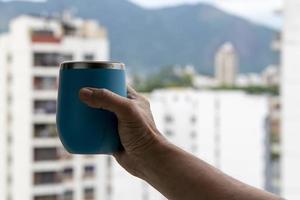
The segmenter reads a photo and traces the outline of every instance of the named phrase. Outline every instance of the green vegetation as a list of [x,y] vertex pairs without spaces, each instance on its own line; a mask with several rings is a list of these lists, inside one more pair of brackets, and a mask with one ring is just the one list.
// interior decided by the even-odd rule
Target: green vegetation
[[231,86],[233,87],[226,86],[223,86],[219,87],[215,87],[210,89],[217,90],[239,90],[244,91],[250,94],[267,94],[277,96],[279,95],[279,87],[277,86],[265,87],[267,86],[253,86],[239,87]]
[[185,73],[176,73],[176,68],[172,67],[161,68],[163,69],[160,72],[150,75],[147,77],[143,78],[137,75],[133,76],[133,81],[136,88],[139,92],[150,92],[156,89],[164,88],[177,87],[193,87],[193,77],[191,74]]

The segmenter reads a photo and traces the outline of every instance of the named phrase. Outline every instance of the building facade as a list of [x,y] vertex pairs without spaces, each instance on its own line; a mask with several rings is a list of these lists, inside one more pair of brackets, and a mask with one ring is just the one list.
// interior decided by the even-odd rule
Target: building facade
[[[265,173],[269,165],[265,155],[268,153],[265,142],[267,136],[266,121],[268,114],[268,97],[262,96],[248,95],[242,92],[230,92],[204,91],[184,89],[168,89],[155,91],[148,96],[151,103],[151,108],[158,128],[171,142],[223,171],[228,174],[244,182],[259,188],[265,189],[267,175]],[[165,198],[154,189],[142,181],[131,176],[115,163],[113,163],[112,172],[113,191],[111,200],[123,199],[140,200],[165,200]],[[136,191],[131,193],[127,191]]]
[[[8,171],[7,158],[8,160],[7,151],[7,142],[8,144],[7,137],[7,124],[8,126],[7,115],[8,112],[7,107],[7,101],[8,97],[7,92],[8,92],[7,83],[7,68],[3,67],[4,65],[4,61],[7,57],[7,56],[6,52],[5,52],[0,49],[0,93],[1,91],[0,98],[0,151],[2,155],[0,158],[0,190],[2,194],[3,197],[6,197],[7,193],[7,175]],[[1,38],[0,39],[0,45],[1,47],[6,46],[6,41]]]
[[282,55],[282,70],[281,87],[282,97],[281,101],[282,105],[282,116],[281,114],[282,122],[282,195],[286,198],[292,200],[296,200],[300,199],[300,185],[299,181],[300,177],[300,147],[299,149],[300,141],[300,75],[300,23],[299,19],[300,15],[300,2],[297,0],[286,0],[284,8],[284,21]]
[[215,56],[215,77],[219,85],[226,86],[232,86],[235,84],[237,73],[238,75],[239,61],[237,52],[232,43],[226,42],[228,43],[223,44],[218,50]]
[[249,184],[260,188],[264,188],[265,178],[264,171],[266,166],[265,153],[266,124],[265,124],[268,111],[268,102],[266,97],[262,96],[254,96],[248,95],[242,92],[191,91],[174,91],[158,91],[151,95],[153,113],[159,129],[163,133],[175,144],[204,160],[228,174],[236,178]]
[[[0,143],[1,153],[1,162],[0,179],[1,199],[10,200],[63,200],[80,199],[93,200],[106,199],[104,190],[106,169],[106,157],[96,158],[92,156],[86,157],[67,154],[57,136],[55,122],[58,67],[60,62],[67,60],[107,60],[109,56],[109,44],[105,29],[93,21],[84,21],[79,19],[61,18],[46,18],[34,16],[20,16],[11,22],[8,33],[1,35],[0,44],[1,53],[0,64],[1,76],[6,73],[6,77],[0,77],[1,92],[7,92],[7,95],[0,95],[0,102],[1,112],[7,110],[6,116],[1,116],[0,120],[1,126]],[[6,128],[2,128],[3,123]]]

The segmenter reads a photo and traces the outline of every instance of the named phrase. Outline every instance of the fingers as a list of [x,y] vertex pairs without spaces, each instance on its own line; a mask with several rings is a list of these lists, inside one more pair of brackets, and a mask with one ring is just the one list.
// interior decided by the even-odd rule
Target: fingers
[[90,107],[104,109],[113,112],[118,116],[121,117],[126,115],[130,109],[130,100],[121,96],[118,95],[106,89],[86,88],[84,88],[80,90],[79,94],[79,98]]

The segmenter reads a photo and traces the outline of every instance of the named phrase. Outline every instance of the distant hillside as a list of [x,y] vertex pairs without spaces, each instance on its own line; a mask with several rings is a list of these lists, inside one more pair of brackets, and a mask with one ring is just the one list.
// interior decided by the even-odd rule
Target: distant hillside
[[0,30],[7,30],[8,23],[12,18],[21,14],[30,13],[43,13],[52,14],[57,13],[64,9],[70,9],[74,11],[77,16],[95,19],[108,28],[111,42],[112,60],[119,60],[124,62],[133,69],[137,69],[145,71],[154,70],[163,66],[174,64],[192,64],[196,66],[199,71],[206,73],[212,73],[214,54],[217,48],[226,41],[231,41],[236,47],[240,53],[241,67],[241,72],[259,72],[274,61],[275,56],[270,49],[270,44],[274,35],[274,30],[250,22],[235,16],[226,13],[216,8],[204,4],[192,5],[186,5],[175,7],[153,10],[148,10],[144,9],[124,0],[50,0],[42,3],[30,2],[0,2]]

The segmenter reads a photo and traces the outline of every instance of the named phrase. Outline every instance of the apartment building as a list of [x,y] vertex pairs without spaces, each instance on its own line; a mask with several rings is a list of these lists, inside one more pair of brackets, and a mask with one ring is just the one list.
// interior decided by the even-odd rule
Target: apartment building
[[[7,91],[8,93],[7,82],[7,69],[3,67],[4,63],[4,61],[7,57],[7,54],[0,49],[0,93],[1,91],[0,98],[0,151],[2,156],[0,156],[0,190],[3,194],[2,193],[3,197],[7,195],[6,190],[7,192],[7,183],[6,185],[7,179],[7,175],[6,175],[8,171],[7,165],[6,163],[8,162],[7,147],[8,139],[6,134],[7,130],[8,121],[7,120],[8,116],[7,115],[7,102],[8,98]],[[6,46],[6,41],[1,38],[0,39],[0,46]]]
[[107,182],[105,177],[107,168],[107,157],[91,156],[77,156],[68,154],[63,148],[57,136],[55,122],[58,67],[59,63],[66,60],[109,60],[109,43],[105,29],[93,21],[77,19],[73,19],[69,17],[55,18],[48,18],[37,16],[19,16],[11,22],[8,32],[0,36],[0,91],[7,95],[0,95],[0,106],[1,110],[0,121],[1,128],[0,141],[1,160],[0,169],[0,181],[1,199],[8,200],[92,200],[107,199]]
[[300,20],[299,22],[300,14],[300,1],[296,0],[286,0],[285,3],[283,12],[284,18],[284,24],[282,40],[282,67],[281,90],[281,96],[282,112],[281,116],[282,120],[282,127],[281,131],[282,135],[282,194],[286,199],[292,200],[296,200],[300,199],[300,186],[299,182],[300,176],[300,147],[299,149],[300,141],[300,68]]
[[224,86],[233,86],[235,83],[239,68],[239,60],[238,53],[231,42],[227,42],[220,47],[216,53],[215,58],[215,78],[219,85]]
[[268,111],[268,102],[266,97],[248,95],[242,92],[224,91],[182,91],[172,90],[170,91],[158,91],[151,95],[155,119],[159,128],[171,141],[179,146],[236,178],[247,183],[260,188],[264,188],[265,178],[263,172],[265,168],[266,162],[264,158],[266,150],[265,144],[266,130],[266,119]]
[[[265,172],[269,166],[269,161],[265,158],[268,151],[266,144],[267,132],[267,120],[269,109],[268,97],[263,96],[248,95],[243,92],[233,91],[204,91],[184,89],[165,89],[155,91],[148,96],[150,100],[154,117],[159,130],[173,143],[220,169],[226,173],[244,182],[265,190],[266,181],[267,177]],[[140,200],[165,200],[165,198],[154,189],[142,181],[132,177],[115,163],[113,161],[112,168],[112,182],[113,188],[111,200],[123,199]]]

